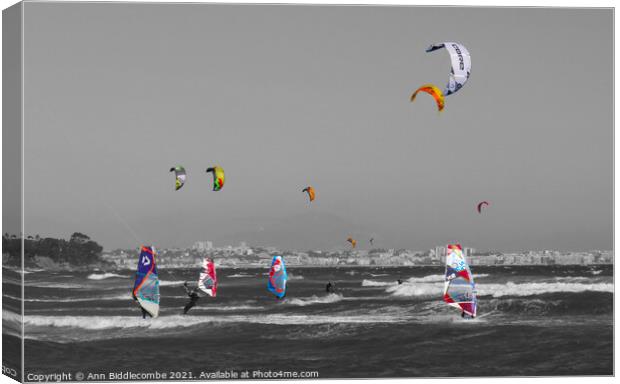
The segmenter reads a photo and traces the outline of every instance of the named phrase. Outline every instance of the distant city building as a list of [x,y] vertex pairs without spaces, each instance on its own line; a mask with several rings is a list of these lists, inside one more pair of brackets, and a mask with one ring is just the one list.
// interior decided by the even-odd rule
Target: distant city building
[[443,260],[443,259],[446,255],[447,246],[438,246],[436,247],[435,248],[435,260]]
[[198,241],[194,243],[192,247],[193,250],[202,251],[208,251],[213,249],[213,243],[210,241]]

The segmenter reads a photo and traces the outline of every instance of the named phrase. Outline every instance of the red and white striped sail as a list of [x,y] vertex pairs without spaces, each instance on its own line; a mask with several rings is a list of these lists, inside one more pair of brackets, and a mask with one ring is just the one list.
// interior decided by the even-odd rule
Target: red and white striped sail
[[217,287],[217,279],[214,262],[210,258],[206,257],[203,262],[202,271],[199,278],[198,285],[199,289],[203,292],[207,294],[212,297],[216,297]]

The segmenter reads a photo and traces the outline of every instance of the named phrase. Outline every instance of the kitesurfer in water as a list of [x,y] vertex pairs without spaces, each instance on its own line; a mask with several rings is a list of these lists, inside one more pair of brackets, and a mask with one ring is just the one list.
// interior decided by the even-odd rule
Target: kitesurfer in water
[[196,291],[198,289],[190,290],[186,281],[184,284],[184,288],[190,300],[186,305],[184,308],[184,314],[188,314],[187,313],[192,307],[196,305],[197,302],[200,297]]
[[397,281],[400,286],[402,284],[402,280],[400,277]]
[[332,293],[334,291],[334,287],[332,283],[330,282],[332,281],[329,281],[326,286],[326,292],[328,293]]

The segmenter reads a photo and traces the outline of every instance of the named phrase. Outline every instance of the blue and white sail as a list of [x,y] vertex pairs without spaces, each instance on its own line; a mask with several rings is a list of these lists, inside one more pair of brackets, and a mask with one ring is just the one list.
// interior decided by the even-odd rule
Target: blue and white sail
[[142,246],[137,269],[133,291],[133,298],[138,301],[139,305],[153,317],[157,317],[159,313],[160,296],[158,275],[155,257],[155,248],[151,246]]

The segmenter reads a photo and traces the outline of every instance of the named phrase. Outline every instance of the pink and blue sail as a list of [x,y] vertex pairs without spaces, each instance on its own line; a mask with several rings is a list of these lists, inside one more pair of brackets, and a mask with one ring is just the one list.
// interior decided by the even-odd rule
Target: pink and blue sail
[[155,256],[156,252],[154,247],[150,246],[142,246],[139,258],[133,291],[133,297],[148,314],[154,318],[158,316],[160,300],[159,283],[158,275]]
[[268,278],[268,290],[276,296],[276,298],[281,299],[285,297],[287,288],[286,283],[288,278],[284,261],[281,256],[274,256],[272,260],[271,266]]

